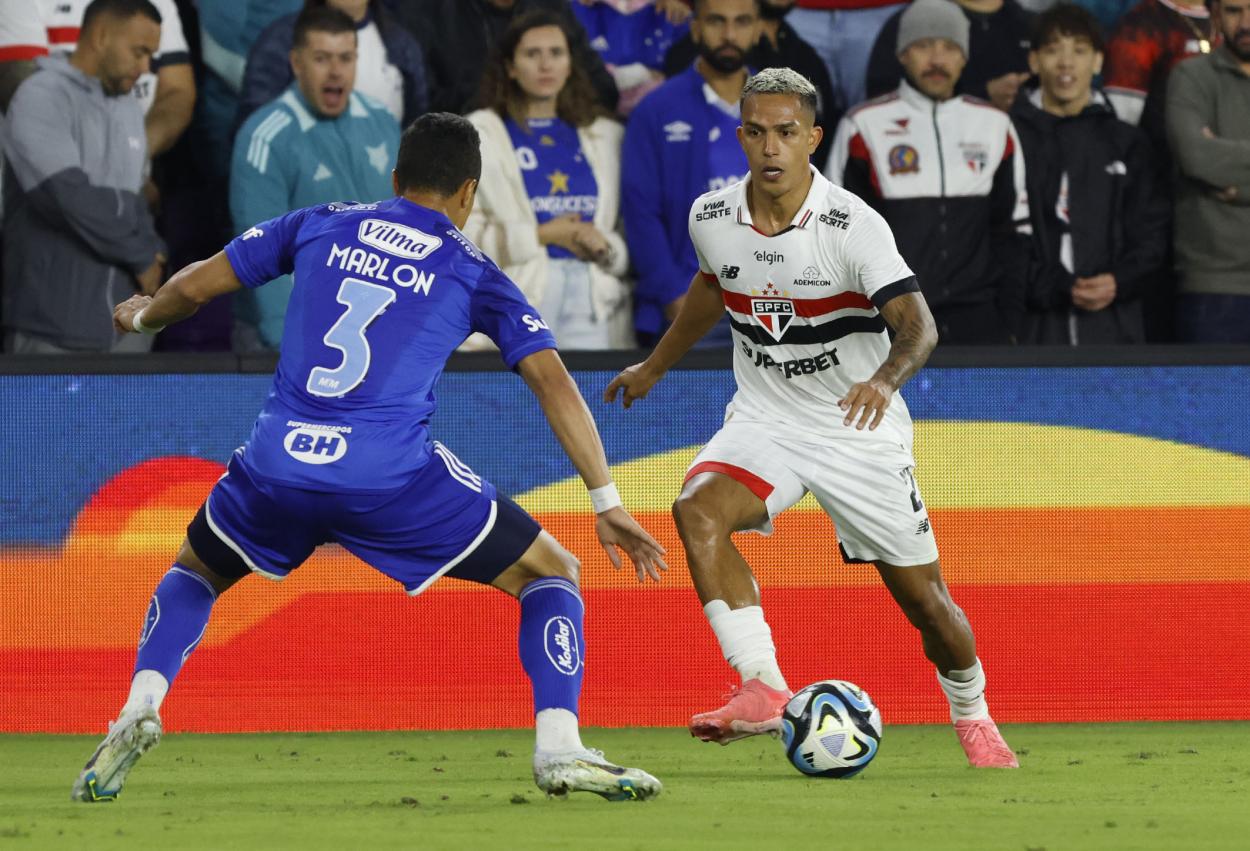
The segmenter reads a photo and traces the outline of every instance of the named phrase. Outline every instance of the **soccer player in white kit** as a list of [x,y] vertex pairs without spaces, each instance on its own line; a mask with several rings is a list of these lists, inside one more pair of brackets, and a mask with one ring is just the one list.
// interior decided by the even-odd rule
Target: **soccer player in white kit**
[[646,361],[623,370],[604,391],[608,403],[621,394],[626,409],[646,393],[727,311],[733,327],[736,389],[722,427],[694,460],[673,510],[695,587],[724,655],[743,680],[724,707],[692,716],[691,735],[722,744],[759,733],[777,733],[784,705],[792,695],[781,672],[753,572],[731,540],[733,531],[771,532],[771,519],[810,491],[834,521],[844,556],[852,562],[872,562],[900,608],[920,633],[925,654],[934,665],[961,743],[973,767],[1018,767],[1018,763],[987,711],[984,676],[968,621],[943,584],[933,532],[913,476],[912,423],[898,389],[922,367],[938,340],[931,313],[883,218],[859,198],[825,179],[808,161],[822,137],[815,119],[816,91],[807,79],[788,69],[769,68],[749,79],[742,92],[739,137],[751,169],[746,180],[697,198],[690,212],[690,232],[700,264],[674,322]]

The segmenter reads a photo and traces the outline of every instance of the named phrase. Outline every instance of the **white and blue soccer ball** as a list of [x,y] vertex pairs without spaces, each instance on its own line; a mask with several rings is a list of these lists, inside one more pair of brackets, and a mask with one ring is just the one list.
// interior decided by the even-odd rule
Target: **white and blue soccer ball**
[[882,734],[881,714],[866,692],[854,684],[838,680],[828,680],[811,684],[796,693],[785,706],[782,722],[782,741],[786,757],[797,770],[809,777],[848,778],[862,771],[876,755]]

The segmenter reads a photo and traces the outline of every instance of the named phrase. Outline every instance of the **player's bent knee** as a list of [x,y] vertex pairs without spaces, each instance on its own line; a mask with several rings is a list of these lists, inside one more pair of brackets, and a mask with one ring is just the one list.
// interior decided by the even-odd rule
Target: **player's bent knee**
[[518,596],[525,586],[537,580],[549,578],[562,578],[578,585],[580,563],[576,557],[557,542],[549,533],[542,531],[522,556],[513,564],[501,573],[491,584],[513,596]]
[[672,506],[672,515],[679,531],[685,537],[699,537],[729,533],[730,525],[721,513],[716,503],[706,491],[695,489],[684,489]]

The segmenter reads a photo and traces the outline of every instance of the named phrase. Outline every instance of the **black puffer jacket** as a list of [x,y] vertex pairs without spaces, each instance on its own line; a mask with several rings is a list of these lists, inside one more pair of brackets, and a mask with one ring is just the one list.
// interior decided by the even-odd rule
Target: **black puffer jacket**
[[[1011,116],[1024,151],[1033,237],[1027,288],[1028,312],[1022,342],[1083,344],[1143,342],[1141,299],[1164,275],[1170,228],[1169,205],[1157,180],[1150,144],[1142,131],[1118,119],[1100,92],[1078,116],[1058,117],[1042,110],[1037,90],[1023,91],[1013,106]],[[1116,279],[1116,298],[1107,308],[1093,313],[1075,308],[1070,293],[1077,277],[1087,277],[1110,272]],[[1071,272],[1060,258],[1065,230],[1057,209],[1063,174],[1068,175],[1067,230],[1071,238]]]

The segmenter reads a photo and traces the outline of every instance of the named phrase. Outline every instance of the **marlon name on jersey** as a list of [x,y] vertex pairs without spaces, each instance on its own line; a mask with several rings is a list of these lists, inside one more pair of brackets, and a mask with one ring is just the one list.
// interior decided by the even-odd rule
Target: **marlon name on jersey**
[[379,219],[366,219],[359,224],[357,240],[374,251],[356,246],[341,247],[335,242],[326,261],[326,266],[334,266],[337,260],[339,269],[405,288],[428,295],[435,277],[433,273],[425,273],[408,263],[399,263],[391,270],[392,259],[375,252],[382,252],[407,260],[424,260],[442,245],[442,239],[413,227]]

